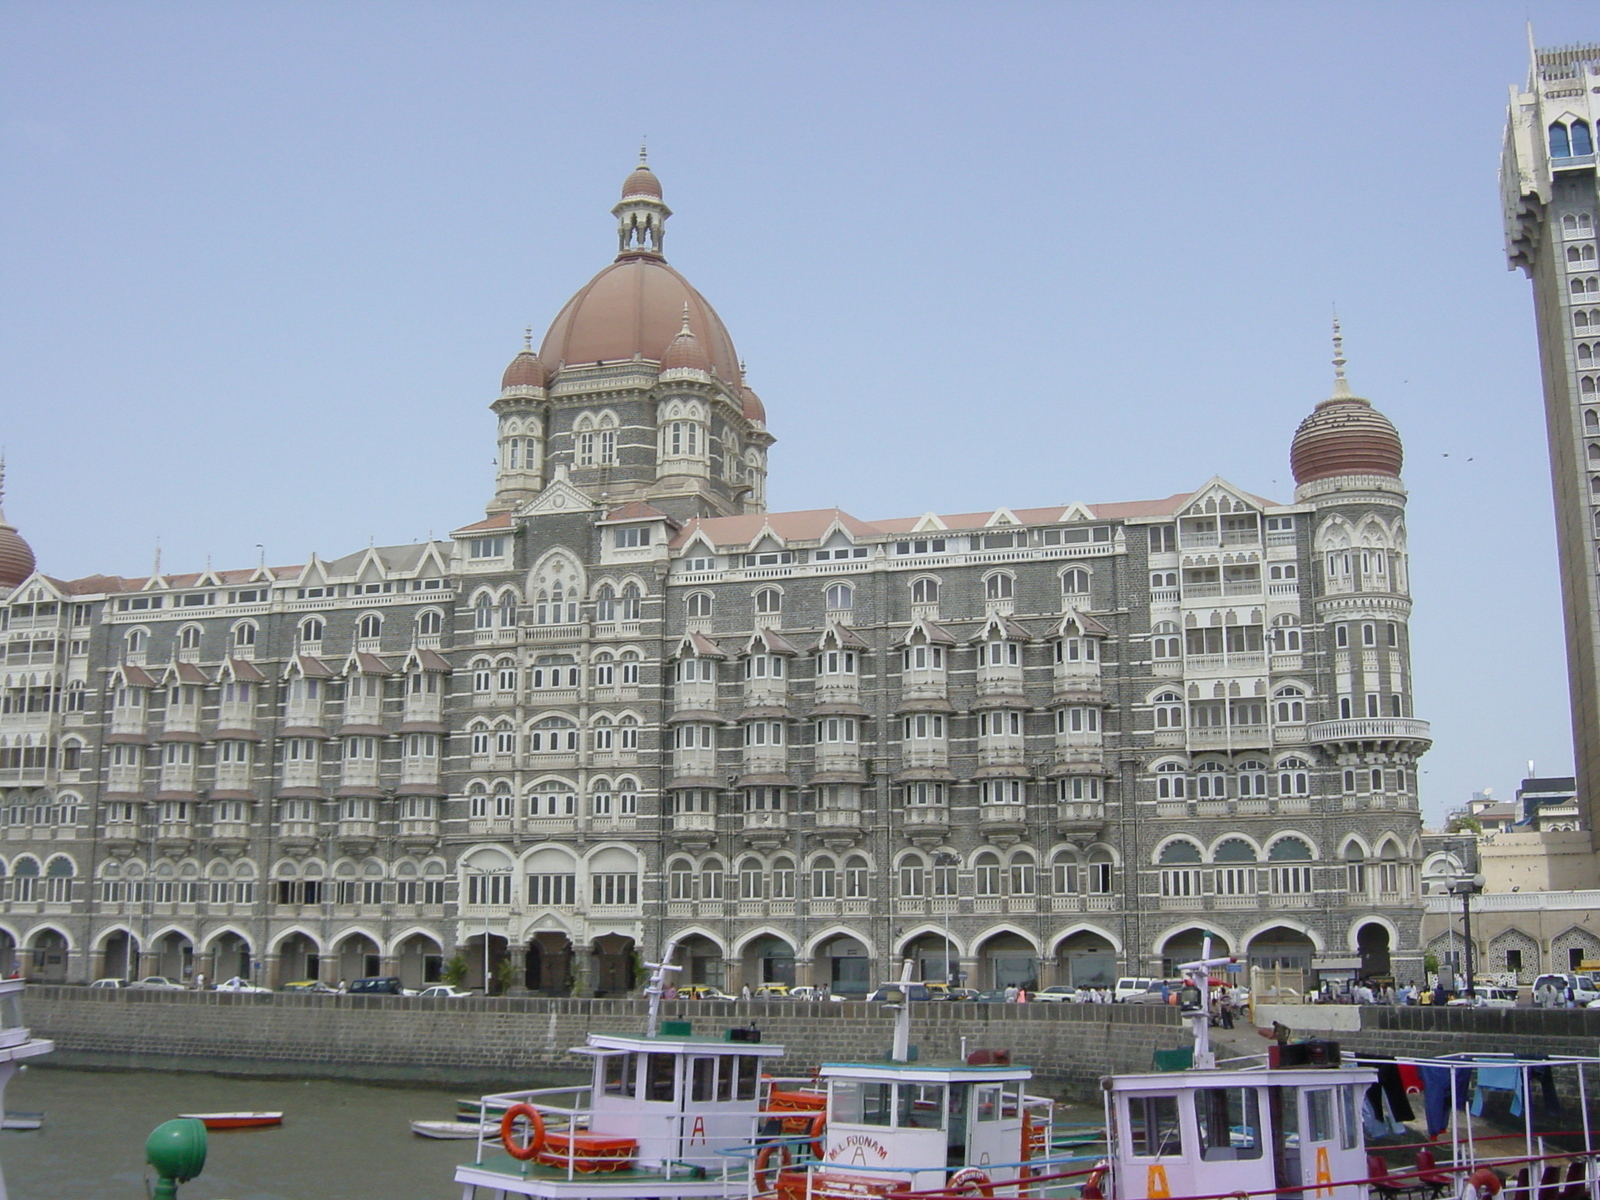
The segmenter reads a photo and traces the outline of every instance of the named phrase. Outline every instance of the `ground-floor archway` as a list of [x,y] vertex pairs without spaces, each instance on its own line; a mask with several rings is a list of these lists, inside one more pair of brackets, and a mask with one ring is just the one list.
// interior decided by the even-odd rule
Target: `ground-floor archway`
[[1387,979],[1392,976],[1390,932],[1386,926],[1376,922],[1369,922],[1362,925],[1357,932],[1357,948],[1361,961],[1358,977],[1363,980],[1372,978]]
[[155,939],[145,965],[151,974],[163,976],[173,981],[187,983],[192,979],[194,971],[194,945],[189,936],[177,930],[170,930]]
[[692,934],[685,937],[678,943],[676,960],[683,968],[677,975],[675,982],[678,986],[695,985],[722,988],[724,981],[724,951],[713,940],[701,934]]
[[[1162,975],[1169,979],[1177,978],[1181,973],[1179,968],[1182,964],[1199,960],[1205,954],[1205,943],[1207,936],[1211,938],[1210,953],[1214,958],[1231,954],[1230,945],[1226,939],[1214,932],[1195,927],[1178,931],[1167,937],[1162,946]],[[1306,964],[1309,968],[1309,958]]]
[[1028,940],[1016,933],[1002,932],[985,939],[978,949],[978,957],[981,981],[991,989],[1002,989],[1014,986],[1031,991],[1037,987],[1039,962],[1036,949]]
[[531,992],[542,995],[557,996],[570,995],[574,988],[574,947],[569,937],[561,931],[545,931],[535,934],[528,942],[525,949],[524,986]]
[[404,988],[417,989],[442,981],[443,961],[442,949],[438,941],[426,934],[416,933],[404,939],[396,948],[395,970]]
[[872,989],[871,962],[867,948],[860,940],[850,935],[839,934],[820,944],[815,951],[814,962],[818,980],[834,994],[853,999],[865,999]]
[[905,945],[899,957],[913,961],[914,978],[923,981],[937,981],[959,986],[964,975],[960,952],[955,943],[942,932],[925,932]]
[[68,942],[64,935],[55,929],[46,928],[35,933],[29,943],[31,964],[28,976],[38,982],[59,983],[66,981],[69,959]]
[[357,932],[346,935],[334,948],[335,970],[340,982],[347,983],[356,979],[382,975],[382,957],[376,941],[367,934]]
[[320,948],[308,935],[297,931],[279,943],[277,981],[280,986],[285,983],[320,979],[321,961]]
[[1114,988],[1119,966],[1116,948],[1107,936],[1092,930],[1079,930],[1061,941],[1056,948],[1057,982],[1078,987]]
[[635,944],[633,939],[619,934],[607,934],[595,939],[591,946],[592,964],[592,989],[595,996],[626,994],[633,989],[635,978]]
[[753,989],[764,984],[783,984],[792,986],[796,982],[795,969],[795,948],[789,941],[774,934],[764,934],[747,943],[743,952],[741,965],[743,982]]
[[502,968],[507,961],[508,951],[507,939],[501,935],[478,933],[458,946],[458,953],[463,959],[467,968],[463,986],[482,990],[486,995],[497,994],[502,990]]
[[230,930],[218,936],[212,943],[210,955],[213,981],[220,983],[234,977],[250,980],[254,969],[254,961],[250,944],[243,936]]
[[138,939],[126,930],[117,929],[107,934],[102,943],[100,975],[109,978],[131,980],[139,977],[140,956]]
[[1259,932],[1250,939],[1246,955],[1252,979],[1251,987],[1257,999],[1272,999],[1284,989],[1292,989],[1295,994],[1304,995],[1310,984],[1312,960],[1316,950],[1315,943],[1307,934],[1286,926],[1274,926]]

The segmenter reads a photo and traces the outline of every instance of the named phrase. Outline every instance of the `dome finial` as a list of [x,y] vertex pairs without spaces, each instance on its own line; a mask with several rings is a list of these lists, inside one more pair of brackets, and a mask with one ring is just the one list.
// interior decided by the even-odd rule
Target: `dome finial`
[[690,324],[690,310],[689,303],[685,301],[682,307],[682,321],[679,335],[691,333]]
[[1335,371],[1334,387],[1331,398],[1339,399],[1352,396],[1345,373],[1346,359],[1344,355],[1341,323],[1335,311],[1332,324],[1334,356],[1332,360]]
[[532,337],[533,329],[531,325],[525,326],[524,343],[525,350],[532,351]]
[[642,168],[648,165],[647,158],[647,137],[642,136],[639,156],[639,164]]

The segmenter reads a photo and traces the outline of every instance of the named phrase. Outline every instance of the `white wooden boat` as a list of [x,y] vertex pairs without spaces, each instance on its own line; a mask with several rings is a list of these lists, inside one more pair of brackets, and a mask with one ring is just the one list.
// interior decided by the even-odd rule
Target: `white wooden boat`
[[234,1112],[178,1114],[181,1119],[193,1119],[202,1121],[208,1130],[225,1130],[276,1126],[282,1123],[284,1114],[280,1111],[272,1112]]
[[411,1131],[418,1136],[440,1139],[456,1139],[461,1140],[477,1138],[482,1134],[487,1133],[493,1136],[498,1134],[498,1123],[487,1125],[474,1121],[457,1121],[417,1120],[410,1122]]
[[0,1122],[0,1129],[19,1131],[27,1131],[36,1130],[42,1127],[45,1114],[41,1112],[33,1112],[14,1110],[6,1112]]

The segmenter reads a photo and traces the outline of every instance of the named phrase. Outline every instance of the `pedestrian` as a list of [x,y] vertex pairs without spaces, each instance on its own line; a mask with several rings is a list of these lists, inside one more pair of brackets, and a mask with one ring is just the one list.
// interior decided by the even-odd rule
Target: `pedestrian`
[[1004,990],[1004,1001],[1008,1003],[1015,1003],[1019,990],[1015,984],[1008,984]]
[[752,992],[748,983],[742,984],[740,995],[741,1000],[746,1001],[752,999]]
[[206,987],[206,978],[205,973],[201,972],[196,974],[195,983],[196,990],[204,991]]
[[1219,1012],[1222,1028],[1230,1030],[1234,1027],[1234,1003],[1227,989],[1220,989],[1219,994]]

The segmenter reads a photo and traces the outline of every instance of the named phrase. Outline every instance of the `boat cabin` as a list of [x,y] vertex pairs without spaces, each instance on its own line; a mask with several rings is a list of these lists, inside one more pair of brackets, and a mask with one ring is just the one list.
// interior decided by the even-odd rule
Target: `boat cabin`
[[[586,1045],[572,1052],[593,1057],[593,1074],[588,1109],[588,1129],[591,1136],[634,1140],[637,1145],[636,1166],[648,1169],[674,1163],[721,1169],[727,1158],[718,1152],[751,1141],[759,1109],[764,1060],[783,1056],[784,1047],[752,1041],[693,1035],[687,1023],[666,1022],[657,1036],[590,1034]],[[727,1035],[745,1035],[745,1030],[730,1030]]]
[[1306,1188],[1321,1200],[1368,1200],[1365,1185],[1326,1186],[1341,1180],[1363,1180],[1368,1172],[1361,1120],[1361,1096],[1377,1077],[1375,1070],[1344,1067],[1305,1067],[1277,1069],[1215,1069],[1108,1077],[1104,1080],[1111,1178],[1104,1194],[1122,1200],[1209,1195]]
[[993,1059],[1006,1057],[979,1052],[965,1060],[821,1065],[819,1076],[826,1088],[827,1102],[821,1170],[830,1174],[856,1174],[875,1191],[941,1189],[951,1173],[974,1168],[996,1183],[1017,1178],[1021,1161],[1036,1147],[1025,1145],[1025,1129],[1037,1128],[1042,1136],[1048,1126],[1051,1101],[1025,1093],[1032,1070]]

